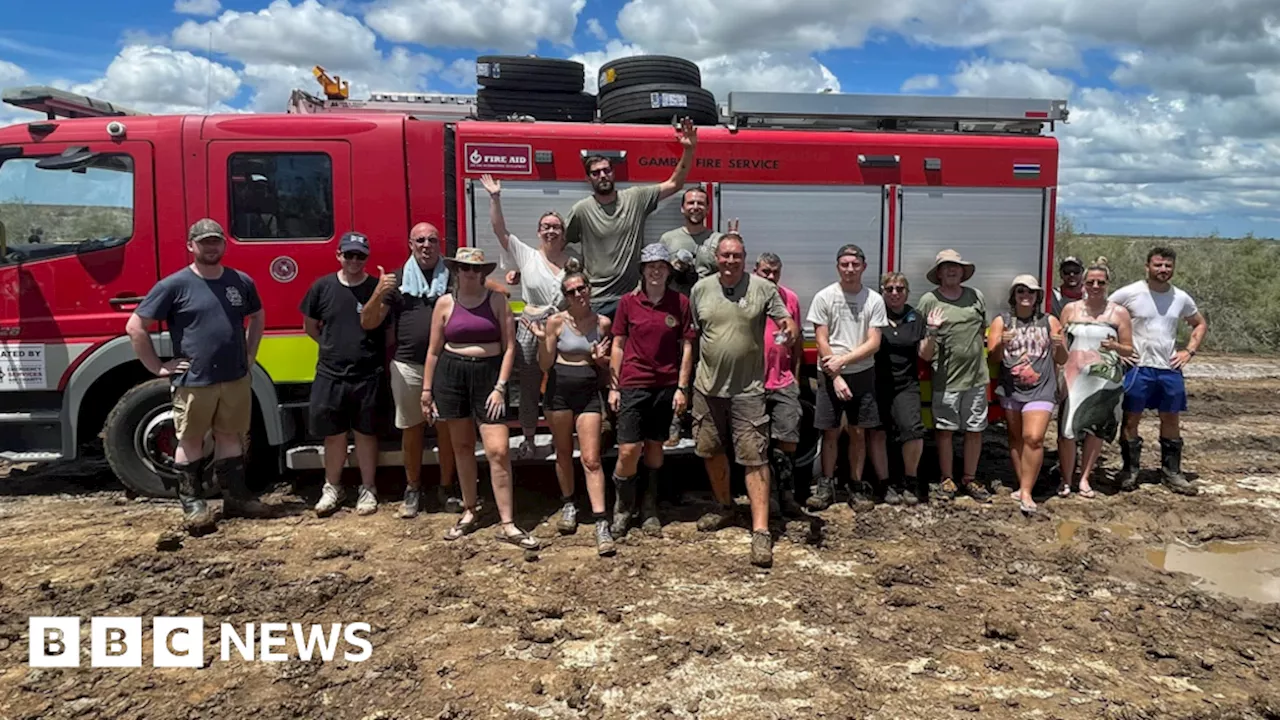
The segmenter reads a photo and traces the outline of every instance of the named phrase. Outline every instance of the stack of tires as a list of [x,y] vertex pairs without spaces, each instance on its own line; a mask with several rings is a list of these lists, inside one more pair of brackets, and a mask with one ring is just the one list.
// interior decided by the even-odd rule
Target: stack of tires
[[608,123],[670,124],[673,118],[689,117],[696,125],[716,125],[719,121],[719,114],[714,95],[701,87],[700,69],[695,63],[681,58],[657,55],[643,55],[616,59],[602,66],[599,73],[597,99],[601,120]]
[[585,70],[581,63],[567,60],[526,56],[479,56],[476,62],[477,84],[481,87],[477,93],[477,118],[489,120],[531,117],[540,121],[593,122],[596,117],[596,97],[584,91]]

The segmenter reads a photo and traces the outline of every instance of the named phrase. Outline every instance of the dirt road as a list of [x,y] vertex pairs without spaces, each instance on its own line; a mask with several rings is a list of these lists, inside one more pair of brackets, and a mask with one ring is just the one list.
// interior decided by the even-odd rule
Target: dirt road
[[[1280,551],[1280,371],[1236,372],[1224,358],[1192,379],[1185,464],[1203,491],[1195,498],[1179,497],[1152,483],[1131,494],[1044,500],[1048,519],[1026,521],[1005,493],[983,508],[968,500],[911,509],[883,507],[858,515],[842,504],[807,522],[780,527],[774,568],[763,572],[748,565],[749,536],[742,527],[707,536],[694,530],[699,505],[668,508],[664,539],[631,536],[613,560],[596,558],[587,526],[565,539],[543,523],[537,531],[546,545],[535,562],[492,540],[492,528],[453,544],[439,538],[455,517],[430,513],[414,521],[397,520],[390,501],[371,519],[346,511],[322,521],[309,512],[318,479],[307,477],[302,498],[284,490],[270,497],[295,511],[281,520],[227,522],[219,533],[164,553],[153,545],[179,514],[172,503],[129,500],[89,469],[62,477],[16,473],[0,483],[0,718],[567,718],[962,718],[1280,718]],[[99,615],[203,615],[208,662],[203,669],[152,669],[149,634],[141,669],[34,669],[26,666],[27,617],[33,615],[72,615],[86,618]],[[255,663],[218,657],[219,622],[370,622],[373,655],[364,663],[312,662]],[[984,476],[1010,477],[999,428],[987,442]],[[525,518],[536,522],[554,510],[551,496],[520,496]],[[1159,463],[1153,422],[1145,427],[1147,468]],[[1113,448],[1103,459],[1109,471],[1119,465]]]

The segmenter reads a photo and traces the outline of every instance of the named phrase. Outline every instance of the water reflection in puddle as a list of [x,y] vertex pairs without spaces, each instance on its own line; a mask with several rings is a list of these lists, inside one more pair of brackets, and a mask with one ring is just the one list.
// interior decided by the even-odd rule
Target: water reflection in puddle
[[1265,603],[1280,603],[1280,549],[1272,545],[1253,543],[1235,543],[1215,541],[1196,547],[1187,546],[1180,543],[1171,543],[1163,548],[1149,549],[1146,554],[1147,563],[1159,569],[1190,574],[1200,578],[1196,585],[1204,590]]
[[1082,521],[1066,520],[1059,520],[1057,527],[1057,544],[1061,546],[1069,544],[1073,541],[1078,531],[1082,528],[1092,526],[1121,538],[1133,540],[1142,539],[1136,529],[1132,526],[1116,523],[1100,524],[1096,525]]

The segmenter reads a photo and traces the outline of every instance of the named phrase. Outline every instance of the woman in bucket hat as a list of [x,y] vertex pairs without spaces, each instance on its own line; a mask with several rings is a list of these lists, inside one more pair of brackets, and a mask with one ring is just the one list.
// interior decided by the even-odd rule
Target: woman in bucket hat
[[433,315],[430,345],[425,365],[422,398],[423,413],[430,423],[438,419],[448,423],[462,489],[464,510],[456,525],[447,532],[444,539],[455,540],[477,529],[477,466],[474,453],[477,423],[489,465],[492,487],[502,523],[496,538],[527,550],[539,548],[538,541],[515,525],[509,447],[509,430],[505,423],[506,387],[515,360],[514,319],[505,297],[485,288],[485,279],[498,265],[487,260],[481,248],[459,248],[453,257],[444,260],[456,282],[455,290],[438,301]]
[[921,347],[921,358],[932,362],[932,407],[941,478],[933,493],[942,500],[953,500],[958,488],[953,476],[954,454],[952,441],[955,432],[964,431],[963,475],[959,488],[979,502],[990,502],[990,494],[975,480],[988,413],[986,391],[989,380],[983,335],[987,325],[985,299],[980,290],[961,285],[972,277],[975,269],[973,263],[965,261],[956,250],[946,249],[937,254],[935,262],[925,277],[938,287],[922,296],[917,309],[926,317],[926,337]]
[[1007,427],[1011,463],[1020,486],[1015,495],[1024,514],[1033,514],[1038,511],[1032,496],[1032,489],[1039,475],[1043,460],[1043,441],[1054,410],[1057,391],[1057,366],[1067,361],[1067,351],[1061,324],[1058,319],[1044,312],[1044,291],[1035,276],[1024,274],[1014,278],[1010,286],[1009,308],[992,321],[987,346],[990,358],[1001,363],[998,377]]

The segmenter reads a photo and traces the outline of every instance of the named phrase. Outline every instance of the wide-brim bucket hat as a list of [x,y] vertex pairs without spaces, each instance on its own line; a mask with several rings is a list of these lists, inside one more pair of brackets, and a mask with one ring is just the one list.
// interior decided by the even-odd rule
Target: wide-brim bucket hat
[[969,280],[973,275],[975,271],[975,266],[973,263],[963,260],[961,255],[956,251],[952,249],[945,249],[937,254],[933,265],[926,275],[927,280],[934,285],[940,285],[937,274],[941,265],[949,263],[960,265],[964,271],[961,282]]
[[490,274],[497,266],[497,261],[486,261],[484,249],[472,247],[463,247],[457,249],[454,257],[443,258],[446,265],[451,271],[456,270],[459,265],[463,265],[482,268],[484,274]]

